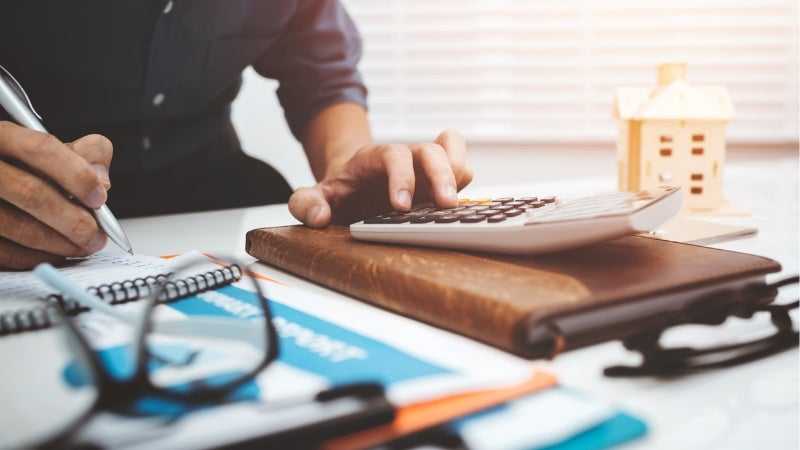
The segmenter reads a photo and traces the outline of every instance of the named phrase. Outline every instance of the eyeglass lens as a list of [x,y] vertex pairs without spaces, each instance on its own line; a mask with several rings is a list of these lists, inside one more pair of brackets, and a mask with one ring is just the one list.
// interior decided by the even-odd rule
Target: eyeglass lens
[[183,302],[192,302],[194,309],[187,314],[172,307],[170,301],[156,302],[148,317],[147,333],[143,341],[146,351],[148,375],[153,386],[175,392],[193,392],[204,389],[224,389],[226,385],[250,376],[264,365],[267,354],[274,343],[270,342],[268,316],[257,294],[258,289],[253,280],[245,275],[239,283],[218,289],[203,291],[204,282],[209,285],[209,277],[219,278],[232,275],[230,266],[221,266],[205,261],[180,267],[173,272],[170,277],[154,290],[154,295],[161,291],[161,298],[181,297]]

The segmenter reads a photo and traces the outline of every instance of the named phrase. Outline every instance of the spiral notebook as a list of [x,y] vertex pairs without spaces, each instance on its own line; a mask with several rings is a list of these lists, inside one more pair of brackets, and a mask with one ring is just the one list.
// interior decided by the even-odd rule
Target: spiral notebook
[[[87,258],[73,261],[72,265],[59,269],[67,276],[107,303],[114,305],[148,298],[154,286],[169,275],[168,260],[151,256],[105,253],[101,253]],[[0,272],[0,336],[45,328],[49,326],[45,310],[47,303],[60,305],[67,314],[75,315],[88,310],[75,302],[65,298],[33,276],[31,272]],[[220,266],[210,262],[206,265],[202,265],[195,274],[181,280],[172,280],[168,283],[179,283],[193,278],[195,282],[180,283],[189,290],[181,290],[185,295],[178,295],[178,289],[164,289],[161,301],[172,301],[224,286],[241,279],[241,270],[237,265]]]

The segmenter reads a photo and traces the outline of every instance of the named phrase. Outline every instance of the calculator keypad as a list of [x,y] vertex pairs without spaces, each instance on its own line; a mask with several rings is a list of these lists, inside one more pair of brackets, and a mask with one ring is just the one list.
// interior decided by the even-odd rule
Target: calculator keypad
[[545,197],[526,196],[518,198],[509,197],[472,199],[460,199],[458,207],[448,208],[437,208],[426,205],[419,206],[406,213],[394,211],[363,220],[365,224],[448,224],[457,223],[470,224],[487,223],[494,224],[503,222],[509,219],[521,216],[528,211],[535,210],[556,202],[556,197],[551,196]]
[[[531,224],[586,219],[621,214],[629,214],[641,207],[655,200],[660,195],[647,191],[637,193],[621,192],[602,194],[565,201],[560,201],[554,196],[526,196],[517,198],[509,197],[471,199],[463,198],[459,200],[458,206],[450,208],[437,208],[428,204],[415,207],[409,212],[395,211],[365,219],[364,224],[408,224],[412,226],[420,224],[497,224],[514,218],[525,219],[525,224]],[[665,192],[673,192],[676,188],[670,188]]]

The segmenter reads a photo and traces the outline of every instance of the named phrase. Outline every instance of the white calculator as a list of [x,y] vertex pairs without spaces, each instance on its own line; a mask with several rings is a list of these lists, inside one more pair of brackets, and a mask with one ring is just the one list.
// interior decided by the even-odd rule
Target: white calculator
[[682,206],[682,193],[679,187],[663,186],[655,189],[636,192],[614,192],[566,200],[551,196],[506,197],[489,199],[460,199],[458,207],[441,209],[426,205],[417,206],[408,212],[391,212],[366,219],[350,225],[350,234],[356,239],[370,241],[512,254],[534,254],[554,252],[574,248],[631,234],[653,231],[678,213]]

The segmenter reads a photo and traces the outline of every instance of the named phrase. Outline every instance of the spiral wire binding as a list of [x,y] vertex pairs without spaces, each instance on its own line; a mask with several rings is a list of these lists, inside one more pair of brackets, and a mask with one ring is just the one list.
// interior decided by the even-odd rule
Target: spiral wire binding
[[[90,310],[73,300],[67,299],[58,294],[51,294],[43,299],[48,303],[43,306],[0,313],[0,336],[47,328],[52,325],[54,317],[52,308],[59,308],[66,314],[74,316]],[[234,264],[228,266],[178,280],[165,282],[158,300],[163,304],[230,284],[241,279],[242,271],[238,265]],[[154,287],[163,283],[172,273],[166,273],[87,288],[89,293],[112,305],[120,304],[143,299],[152,295]]]

